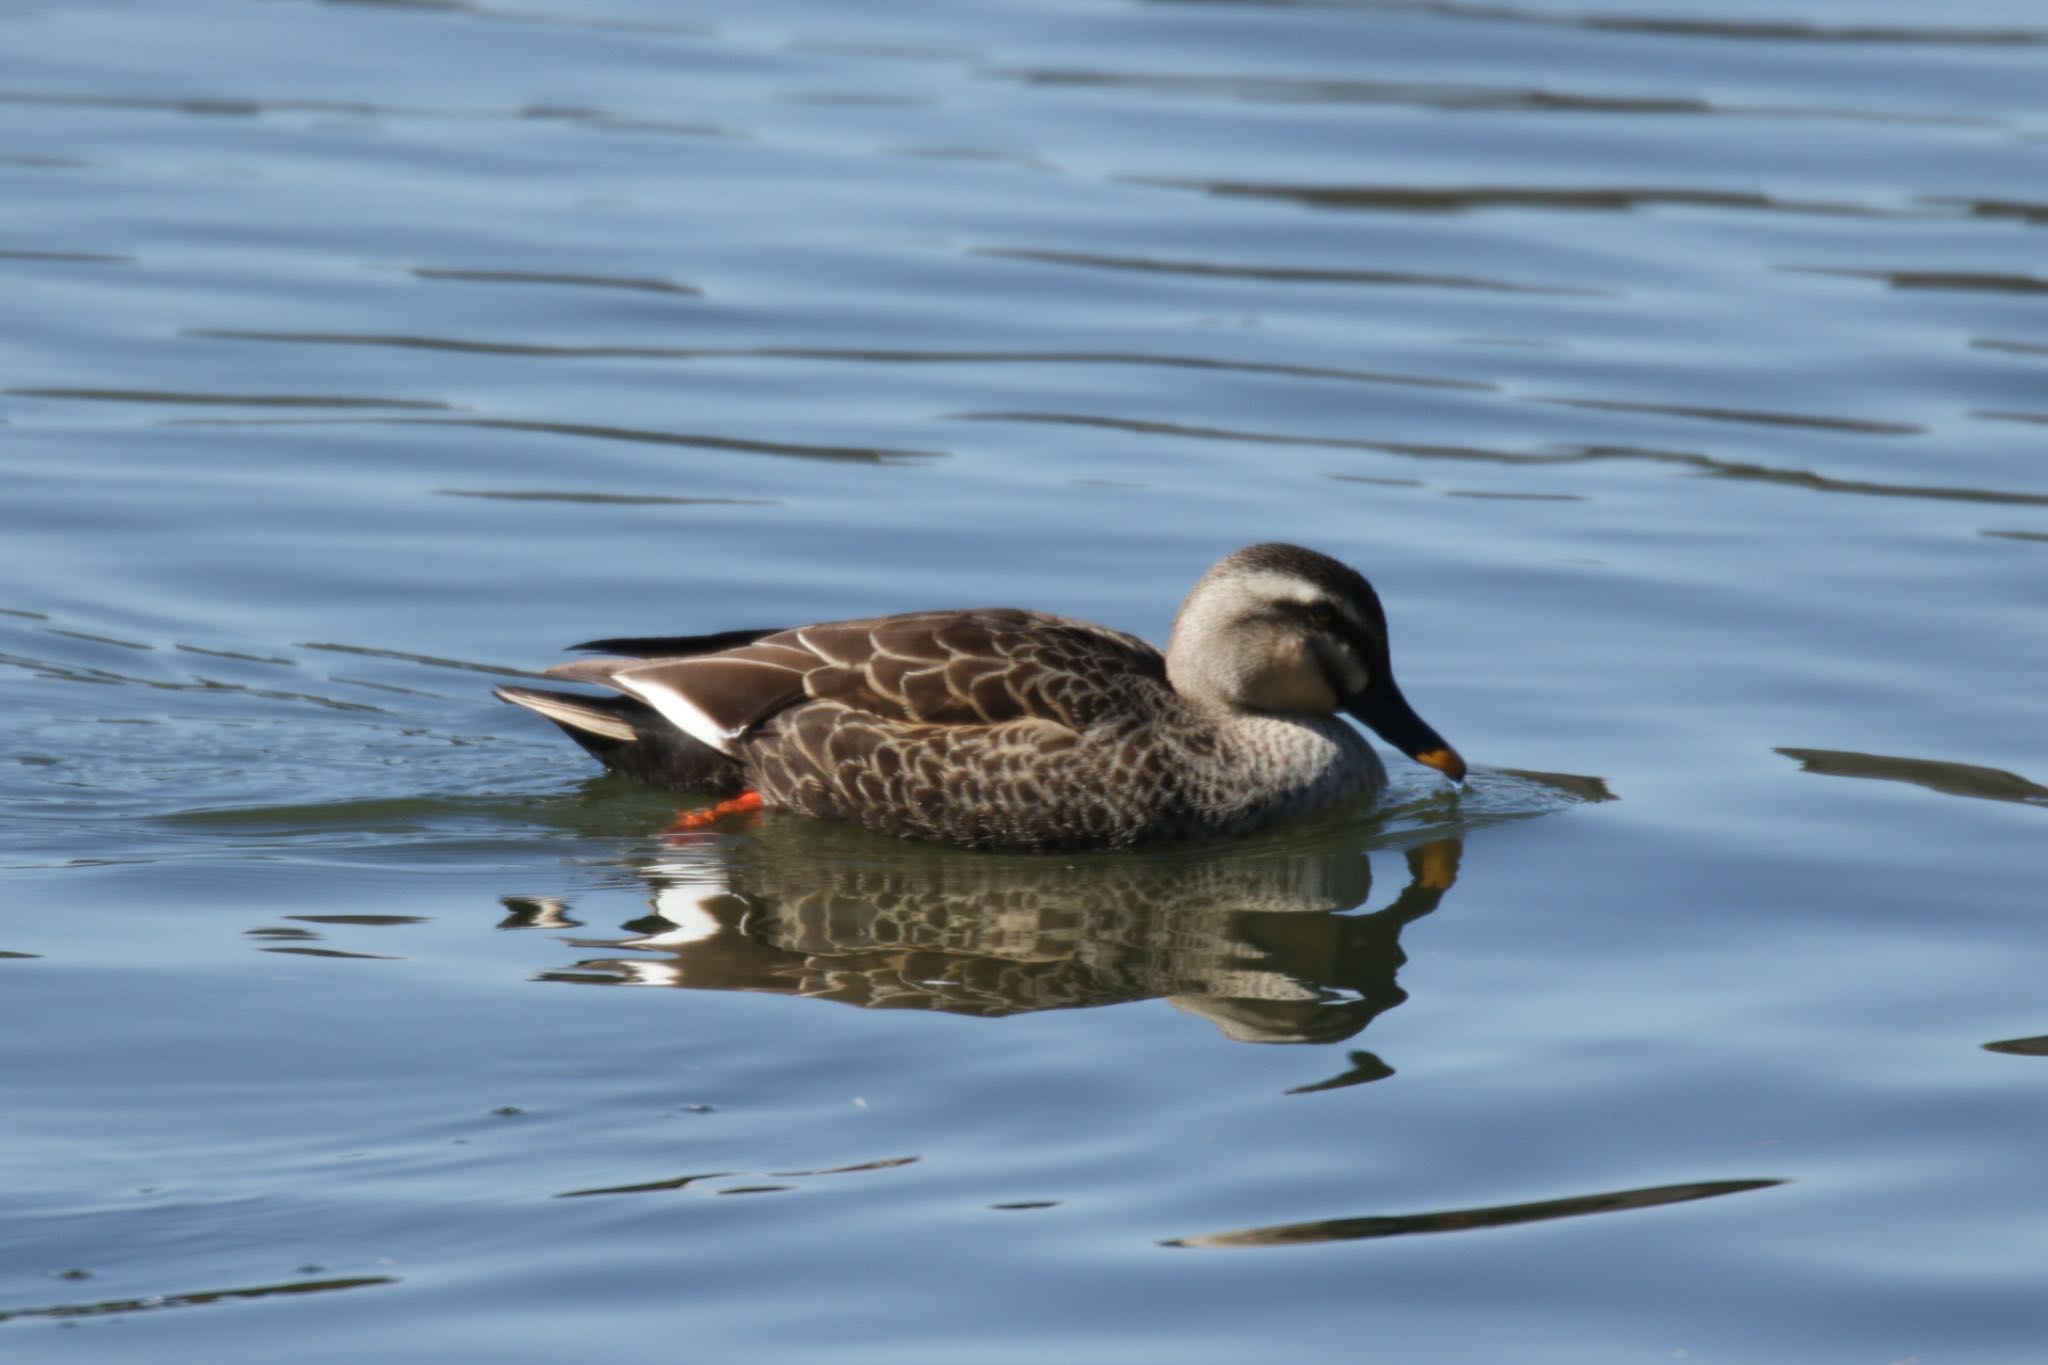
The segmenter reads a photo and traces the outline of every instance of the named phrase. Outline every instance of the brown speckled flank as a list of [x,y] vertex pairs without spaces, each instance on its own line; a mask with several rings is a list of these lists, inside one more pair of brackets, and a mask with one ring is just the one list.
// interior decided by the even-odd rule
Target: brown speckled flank
[[771,806],[905,836],[985,849],[1074,850],[1219,840],[1302,818],[1384,785],[1386,773],[1369,743],[1336,712],[1354,714],[1397,748],[1457,779],[1464,763],[1405,703],[1389,669],[1384,613],[1369,583],[1346,565],[1301,547],[1267,544],[1242,549],[1210,569],[1183,602],[1166,655],[1136,637],[1085,622],[1017,609],[939,611],[716,636],[599,640],[583,646],[615,656],[562,664],[549,674],[615,689],[603,697],[503,686],[497,696],[547,715],[609,768],[657,785],[721,796],[752,788]]

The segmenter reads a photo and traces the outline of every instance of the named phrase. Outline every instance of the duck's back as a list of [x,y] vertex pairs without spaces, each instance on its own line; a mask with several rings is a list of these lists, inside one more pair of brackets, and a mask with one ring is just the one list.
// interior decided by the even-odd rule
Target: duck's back
[[806,701],[837,703],[885,722],[970,727],[1040,719],[1078,731],[1110,717],[1129,704],[1131,690],[1166,689],[1165,661],[1157,649],[1139,638],[1090,623],[1039,612],[1004,608],[916,613],[803,627],[774,635],[725,657],[778,657],[801,671]]

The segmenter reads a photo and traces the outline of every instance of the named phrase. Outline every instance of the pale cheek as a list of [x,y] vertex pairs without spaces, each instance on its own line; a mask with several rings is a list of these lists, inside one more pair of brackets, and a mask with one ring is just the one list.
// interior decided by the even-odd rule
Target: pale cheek
[[1331,691],[1320,670],[1302,660],[1291,665],[1269,669],[1257,679],[1248,699],[1257,709],[1302,714],[1329,714],[1337,709],[1338,699]]
[[1336,671],[1347,696],[1354,696],[1365,691],[1370,682],[1370,677],[1365,668],[1349,655],[1343,655],[1336,660]]

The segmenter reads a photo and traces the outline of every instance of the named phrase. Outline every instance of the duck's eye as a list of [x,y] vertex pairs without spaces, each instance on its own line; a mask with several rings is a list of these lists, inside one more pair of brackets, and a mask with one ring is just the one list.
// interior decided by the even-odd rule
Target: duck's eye
[[1325,629],[1333,627],[1336,623],[1337,615],[1333,607],[1326,602],[1316,602],[1309,605],[1307,612],[1309,621],[1318,628]]

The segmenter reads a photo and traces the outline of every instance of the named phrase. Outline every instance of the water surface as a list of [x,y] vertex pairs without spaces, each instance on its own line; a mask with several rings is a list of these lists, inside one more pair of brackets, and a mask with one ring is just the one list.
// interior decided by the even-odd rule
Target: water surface
[[[2047,20],[2011,0],[1508,5],[779,0],[734,12],[624,0],[522,5],[99,0],[0,13],[0,687],[4,687],[0,1328],[36,1359],[265,1361],[658,1359],[1235,1361],[1298,1352],[1422,1361],[2027,1361],[2040,1359],[2048,858],[2048,493]],[[545,724],[487,695],[592,636],[746,628],[939,605],[1029,604],[1164,638],[1180,593],[1222,552],[1261,538],[1301,541],[1355,562],[1382,590],[1407,694],[1476,767],[1462,794],[1405,763],[1379,805],[1241,846],[1120,858],[980,858],[781,819],[664,837],[675,801],[602,778]]]

